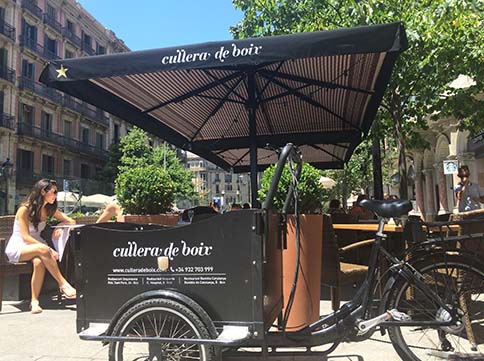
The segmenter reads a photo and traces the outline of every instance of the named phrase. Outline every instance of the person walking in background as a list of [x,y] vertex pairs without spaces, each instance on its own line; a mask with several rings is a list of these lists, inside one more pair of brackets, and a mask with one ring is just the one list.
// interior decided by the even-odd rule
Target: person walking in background
[[[46,268],[58,283],[60,291],[66,299],[76,299],[76,291],[67,281],[61,273],[57,263],[59,256],[55,250],[48,246],[45,240],[41,238],[40,234],[45,227],[48,219],[53,217],[65,224],[75,224],[74,220],[63,214],[57,207],[57,185],[55,181],[41,178],[33,187],[30,193],[17,211],[14,223],[12,235],[7,245],[5,252],[10,262],[14,263],[31,261],[33,265],[33,271],[31,281],[31,312],[35,314],[43,312],[39,302],[39,296],[43,284]],[[53,235],[54,240],[59,237],[62,231],[58,228]]]
[[480,203],[484,203],[484,192],[478,184],[473,183],[469,181],[470,173],[468,166],[462,165],[458,170],[458,176],[461,180],[458,184],[454,189],[458,203],[458,208],[459,212],[465,212],[474,210],[482,208]]

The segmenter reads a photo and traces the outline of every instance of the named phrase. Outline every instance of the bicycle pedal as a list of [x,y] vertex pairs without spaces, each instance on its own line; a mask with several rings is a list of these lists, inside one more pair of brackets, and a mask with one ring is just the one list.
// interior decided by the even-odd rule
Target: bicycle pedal
[[393,320],[398,321],[411,321],[411,317],[405,313],[403,312],[401,312],[396,309],[392,309],[387,311],[391,316]]

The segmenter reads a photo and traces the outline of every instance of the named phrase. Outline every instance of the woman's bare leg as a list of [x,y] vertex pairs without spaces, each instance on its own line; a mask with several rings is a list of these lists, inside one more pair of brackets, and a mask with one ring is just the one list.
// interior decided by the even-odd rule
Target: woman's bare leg
[[32,259],[33,267],[33,271],[31,281],[31,295],[32,301],[38,300],[40,294],[44,279],[45,273],[45,267],[42,261],[39,257],[35,257]]
[[61,273],[57,264],[57,260],[53,256],[51,252],[49,247],[43,244],[31,244],[23,247],[19,260],[21,262],[29,261],[36,257],[40,259],[45,267],[54,278],[57,282],[60,287],[68,283]]
[[43,311],[39,304],[39,297],[43,283],[45,274],[45,267],[42,261],[39,257],[35,257],[32,259],[33,267],[33,271],[31,281],[31,312],[35,314],[40,313]]

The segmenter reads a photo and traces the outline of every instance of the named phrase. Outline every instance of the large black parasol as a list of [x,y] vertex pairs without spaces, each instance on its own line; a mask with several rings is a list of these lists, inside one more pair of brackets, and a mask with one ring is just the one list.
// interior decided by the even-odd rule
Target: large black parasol
[[232,168],[235,172],[251,171],[252,201],[255,205],[257,194],[257,171],[276,161],[277,154],[266,148],[267,143],[276,148],[290,142],[299,146],[304,160],[320,168],[340,168],[351,156],[352,152],[368,132],[379,105],[398,54],[407,47],[406,32],[400,23],[309,33],[208,43],[126,53],[52,61],[43,71],[40,81],[105,110],[156,135],[181,148],[189,150],[226,169]]

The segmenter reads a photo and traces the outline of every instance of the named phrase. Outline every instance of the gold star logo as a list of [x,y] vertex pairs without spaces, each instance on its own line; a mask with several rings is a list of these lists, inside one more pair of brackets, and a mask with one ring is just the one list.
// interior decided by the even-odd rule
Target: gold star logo
[[64,68],[62,64],[60,68],[61,69],[56,69],[57,74],[57,78],[61,78],[62,77],[67,78],[67,74],[66,73],[68,70],[68,68]]

